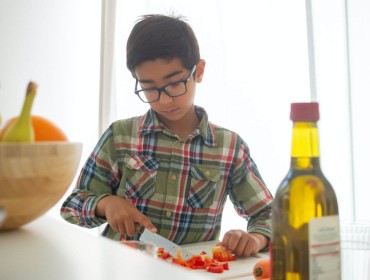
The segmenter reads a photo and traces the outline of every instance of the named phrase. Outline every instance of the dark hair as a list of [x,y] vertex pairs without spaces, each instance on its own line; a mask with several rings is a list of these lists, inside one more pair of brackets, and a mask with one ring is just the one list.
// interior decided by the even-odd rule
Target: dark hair
[[191,27],[185,22],[181,16],[169,16],[154,14],[152,15],[145,15],[136,23],[131,32],[128,39],[126,48],[127,68],[133,73],[136,66],[146,61],[160,58],[163,59],[167,59],[180,58],[185,68],[190,69],[199,62],[200,58],[199,47],[196,37]]

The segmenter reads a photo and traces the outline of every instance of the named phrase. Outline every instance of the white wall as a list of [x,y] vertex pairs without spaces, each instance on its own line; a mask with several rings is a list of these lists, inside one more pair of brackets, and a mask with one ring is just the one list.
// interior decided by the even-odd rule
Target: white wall
[[370,16],[370,2],[362,0],[354,0],[348,2],[349,18],[349,53],[351,76],[351,95],[353,135],[354,181],[355,186],[354,197],[357,205],[355,214],[358,219],[369,220],[368,214],[370,209],[369,203],[370,189],[369,177],[370,141],[370,130],[369,126],[370,114],[369,106],[370,102]]
[[[27,84],[30,80],[35,81],[39,86],[32,113],[43,116],[53,121],[63,129],[71,141],[83,142],[83,152],[81,163],[85,160],[98,138],[99,67],[100,63],[100,18],[101,2],[97,0],[34,0],[30,1],[14,0],[0,0],[0,112],[4,121],[19,114],[22,106]],[[50,213],[59,217],[59,204]]]
[[[208,7],[209,1],[181,1],[118,2],[117,19],[117,113],[111,120],[140,114],[148,108],[133,95],[134,82],[125,67],[125,41],[137,16],[149,12],[179,11],[186,15],[199,38],[202,56],[208,62],[204,81],[198,88],[197,104],[206,107],[213,122],[239,132],[250,146],[252,155],[258,165],[264,179],[273,193],[289,168],[291,125],[289,118],[289,103],[296,101],[310,101],[304,1],[289,0],[273,1],[232,0],[228,1],[214,0],[212,5],[222,5],[224,11],[233,14],[232,18],[226,18]],[[19,113],[27,82],[32,79],[39,84],[39,92],[34,104],[33,113],[45,116],[60,125],[72,141],[84,142],[84,148],[81,165],[97,141],[98,131],[100,24],[101,0],[0,0],[0,112],[5,120]],[[315,1],[313,3],[317,66],[318,98],[321,108],[320,135],[323,170],[337,192],[343,219],[350,219],[356,212],[357,218],[367,219],[369,190],[367,176],[370,137],[367,122],[370,118],[367,108],[369,97],[370,58],[368,52],[370,41],[369,3],[362,0],[349,0],[349,45],[351,84],[348,80],[345,23],[345,3],[332,0]],[[234,216],[233,209],[227,207],[228,227],[244,227],[243,223]],[[353,186],[356,186],[356,209],[352,208]],[[50,212],[57,217],[60,203]],[[154,7],[159,3],[166,5],[166,9]]]
[[[210,1],[187,0],[189,1],[167,0],[160,3],[154,1],[138,2],[130,5],[125,1],[117,1],[117,30],[116,34],[117,60],[117,77],[123,77],[117,79],[117,115],[112,118],[122,118],[139,114],[148,108],[148,104],[143,104],[133,93],[134,81],[125,66],[125,54],[124,49],[128,35],[134,23],[140,15],[148,13],[167,13],[171,11],[185,16],[197,35],[200,46],[201,57],[207,61],[203,82],[197,86],[196,104],[205,107],[212,122],[238,132],[248,143],[253,158],[258,166],[263,178],[273,194],[289,169],[290,153],[291,123],[289,119],[290,102],[310,100],[304,2],[288,0],[278,1],[268,1],[222,0],[212,1],[213,6],[221,5],[222,9],[209,9]],[[232,228],[245,228],[246,222],[237,216],[232,206],[228,202],[224,215],[222,233]]]
[[[370,194],[368,175],[370,152],[370,132],[367,124],[370,119],[370,112],[367,107],[370,101],[370,58],[369,54],[370,44],[370,2],[360,0],[347,0],[347,10],[344,2],[334,0],[320,1],[314,0],[313,4],[315,43],[315,48],[317,64],[318,96],[322,108],[321,112],[322,120],[320,124],[322,159],[322,166],[325,173],[336,189],[342,217],[346,219],[353,218],[363,220],[369,220],[368,213],[370,208],[368,204],[368,198]],[[348,26],[348,35],[345,31]]]
[[[186,16],[198,37],[202,56],[207,63],[204,81],[198,86],[196,103],[206,108],[213,122],[239,132],[247,142],[264,179],[273,194],[288,170],[290,158],[291,124],[289,118],[290,102],[311,101],[308,66],[307,34],[305,1],[288,0],[274,1],[252,1],[247,0],[213,1],[213,6],[221,5],[223,9],[209,9],[209,2],[192,0],[184,2],[176,0],[144,1],[129,5],[124,1],[118,1],[117,8],[117,84],[117,114],[112,117],[124,118],[144,112],[148,106],[141,103],[133,93],[134,81],[126,69],[124,48],[129,32],[138,16],[147,13],[165,13],[172,11]],[[366,121],[370,119],[365,107],[370,98],[363,92],[369,92],[369,64],[369,56],[366,50],[370,42],[369,6],[365,1],[349,0],[350,63],[352,74],[349,81],[347,53],[346,17],[345,2],[332,0],[324,1],[312,0],[316,65],[317,99],[320,103],[321,119],[319,123],[321,151],[321,161],[323,172],[332,184],[337,194],[342,219],[366,219],[366,199],[370,193],[366,185],[366,160],[370,153]],[[236,218],[232,208],[228,205],[224,227],[244,227],[244,223]]]

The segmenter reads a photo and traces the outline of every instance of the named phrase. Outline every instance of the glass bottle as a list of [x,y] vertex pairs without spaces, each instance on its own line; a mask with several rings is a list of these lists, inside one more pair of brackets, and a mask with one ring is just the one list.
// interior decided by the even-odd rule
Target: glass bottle
[[293,122],[291,152],[291,163],[289,171],[278,188],[273,202],[271,251],[272,279],[277,280],[302,280],[325,279],[336,280],[341,279],[340,256],[339,222],[338,207],[336,195],[331,185],[324,175],[320,167],[319,142],[317,123],[319,119],[319,105],[315,102],[310,103],[292,103],[290,117]]

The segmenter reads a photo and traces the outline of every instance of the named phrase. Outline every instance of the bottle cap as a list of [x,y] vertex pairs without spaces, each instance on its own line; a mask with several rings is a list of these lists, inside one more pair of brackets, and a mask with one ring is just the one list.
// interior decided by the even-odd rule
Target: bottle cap
[[319,120],[319,104],[316,102],[310,102],[306,103],[293,103],[291,104],[291,108],[290,119],[294,122],[315,122]]

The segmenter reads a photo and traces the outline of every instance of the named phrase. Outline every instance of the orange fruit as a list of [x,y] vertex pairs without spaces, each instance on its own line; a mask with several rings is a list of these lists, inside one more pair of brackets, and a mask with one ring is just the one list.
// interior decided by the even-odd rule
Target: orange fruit
[[[43,117],[35,115],[31,115],[32,124],[34,129],[35,137],[35,142],[44,141],[68,141],[66,134],[55,124],[51,121]],[[5,122],[0,131],[0,142],[5,132],[9,127],[9,126],[16,121],[18,117],[14,117]]]

